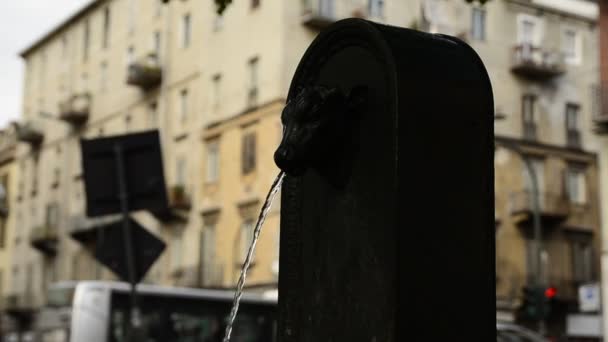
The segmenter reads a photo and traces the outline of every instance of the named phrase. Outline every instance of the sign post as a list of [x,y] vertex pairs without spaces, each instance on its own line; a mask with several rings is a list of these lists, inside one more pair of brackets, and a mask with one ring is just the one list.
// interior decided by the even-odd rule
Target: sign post
[[[158,130],[140,133],[86,140],[81,140],[83,166],[87,203],[87,215],[92,217],[97,216],[120,213],[122,229],[121,241],[124,249],[124,258],[120,261],[126,268],[110,263],[110,268],[114,270],[121,269],[127,272],[116,272],[124,280],[130,283],[130,322],[127,333],[128,341],[133,341],[141,322],[138,308],[136,286],[151,263],[143,270],[138,270],[131,219],[128,213],[133,210],[163,210],[168,208]],[[156,260],[164,248],[163,242],[154,237],[153,245],[158,253],[151,254]],[[103,263],[104,251],[96,251],[96,257]],[[102,244],[101,249],[115,249],[115,245]]]

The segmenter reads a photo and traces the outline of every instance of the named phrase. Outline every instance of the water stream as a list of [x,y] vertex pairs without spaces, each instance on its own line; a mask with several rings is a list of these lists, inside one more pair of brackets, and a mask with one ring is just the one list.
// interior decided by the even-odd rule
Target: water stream
[[260,211],[257,222],[254,229],[254,234],[247,253],[246,258],[243,264],[234,297],[232,306],[226,327],[223,342],[230,342],[233,325],[237,315],[241,298],[243,294],[243,289],[256,245],[260,235],[261,229],[273,202],[275,196],[281,187],[285,174],[284,172],[280,172],[275,179],[267,195],[264,203]]

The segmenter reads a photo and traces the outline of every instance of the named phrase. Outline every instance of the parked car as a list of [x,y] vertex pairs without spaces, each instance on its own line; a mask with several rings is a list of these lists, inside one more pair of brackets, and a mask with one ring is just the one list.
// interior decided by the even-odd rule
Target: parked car
[[537,333],[518,325],[510,323],[497,322],[496,326],[497,330],[497,342],[548,342],[545,338]]

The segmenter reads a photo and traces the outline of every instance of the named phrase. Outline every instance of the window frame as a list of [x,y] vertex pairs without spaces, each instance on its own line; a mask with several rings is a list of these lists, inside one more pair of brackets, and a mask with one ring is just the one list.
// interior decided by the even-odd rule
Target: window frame
[[206,174],[205,179],[206,183],[213,184],[219,182],[220,172],[220,157],[219,148],[220,150],[219,142],[219,138],[213,138],[215,139],[208,140],[206,145]]
[[191,45],[192,25],[192,18],[191,13],[186,13],[182,16],[181,23],[181,38],[180,40],[181,48],[185,49],[189,47]]
[[257,163],[257,157],[256,153],[257,149],[257,135],[255,131],[248,131],[243,134],[242,138],[241,149],[241,171],[242,175],[247,175],[252,173],[255,171]]
[[[477,7],[472,7],[471,18],[471,35],[472,39],[480,41],[485,41],[487,33],[486,27],[487,19],[487,12],[485,9]],[[480,25],[479,29],[476,24]]]

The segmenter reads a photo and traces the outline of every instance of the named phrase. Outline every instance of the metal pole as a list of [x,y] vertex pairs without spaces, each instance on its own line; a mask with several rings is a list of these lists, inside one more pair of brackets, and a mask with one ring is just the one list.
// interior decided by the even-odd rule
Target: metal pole
[[127,327],[127,341],[133,341],[136,328],[140,326],[140,319],[137,304],[137,300],[135,271],[135,263],[133,249],[131,229],[129,222],[128,191],[127,186],[123,150],[121,145],[117,143],[114,147],[116,159],[116,164],[119,192],[119,196],[121,207],[123,226],[123,236],[130,287],[130,323]]
[[[542,273],[543,269],[542,260],[542,253],[543,249],[542,245],[542,229],[540,215],[540,198],[538,180],[536,172],[532,163],[519,147],[511,143],[503,143],[501,146],[514,152],[520,156],[529,175],[531,180],[532,194],[530,199],[530,203],[532,208],[533,224],[533,236],[535,248],[535,263],[535,270],[534,285],[539,288],[543,283]],[[538,331],[543,336],[546,332],[545,322],[543,318],[539,320]],[[541,297],[540,303],[543,314],[545,310],[544,300]]]

